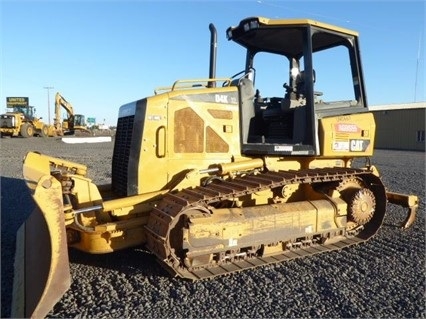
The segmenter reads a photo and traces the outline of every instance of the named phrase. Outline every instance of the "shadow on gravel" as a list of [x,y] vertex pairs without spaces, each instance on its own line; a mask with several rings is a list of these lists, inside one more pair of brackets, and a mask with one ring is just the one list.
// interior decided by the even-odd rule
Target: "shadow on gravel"
[[170,277],[169,273],[156,261],[156,257],[152,254],[148,252],[142,247],[136,247],[114,252],[112,253],[95,255],[86,253],[75,249],[70,249],[69,252],[70,263],[82,264],[98,268],[103,268],[116,271],[126,275],[133,275],[137,274],[149,277]]
[[16,234],[19,228],[29,215],[35,206],[27,187],[23,179],[11,178],[2,176],[0,181],[1,191],[1,318],[10,317],[13,281]]
[[396,225],[397,224],[386,223],[384,222],[382,226],[382,227],[386,227],[398,229],[400,229],[403,227],[400,224]]

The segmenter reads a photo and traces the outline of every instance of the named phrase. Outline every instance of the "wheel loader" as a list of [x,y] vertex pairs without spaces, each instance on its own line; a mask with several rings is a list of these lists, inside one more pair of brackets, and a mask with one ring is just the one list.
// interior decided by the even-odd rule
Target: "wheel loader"
[[111,253],[121,249],[143,245],[157,257],[159,263],[174,276],[190,280],[203,280],[265,265],[334,251],[365,242],[376,234],[382,224],[389,202],[408,209],[402,228],[407,228],[414,222],[419,197],[387,191],[377,169],[371,162],[375,138],[375,120],[368,108],[357,32],[309,19],[270,19],[262,17],[251,17],[226,30],[227,39],[245,48],[246,57],[238,74],[222,78],[216,77],[217,35],[214,25],[210,24],[210,57],[208,79],[177,80],[171,86],[156,88],[153,95],[124,105],[119,108],[111,171],[111,184],[98,186],[88,177],[86,165],[33,152],[27,153],[23,165],[23,174],[37,207],[18,232],[16,265],[26,265],[16,268],[13,316],[44,317],[70,286],[68,248],[95,254]]
[[37,118],[35,115],[35,108],[32,106],[18,106],[7,107],[9,111],[5,113],[0,115],[0,132],[1,136],[12,136],[14,137],[19,136],[27,138],[29,137],[38,136],[43,137],[54,136],[54,130],[53,126],[47,124],[42,121],[42,118]]

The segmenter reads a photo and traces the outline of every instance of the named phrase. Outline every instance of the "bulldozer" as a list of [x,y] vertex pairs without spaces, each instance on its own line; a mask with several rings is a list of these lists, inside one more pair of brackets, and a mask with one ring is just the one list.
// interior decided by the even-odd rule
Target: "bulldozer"
[[[388,191],[371,159],[374,151],[375,121],[368,107],[360,53],[359,34],[355,31],[308,19],[270,19],[262,17],[248,17],[226,31],[227,38],[246,49],[244,71],[222,78],[216,77],[217,33],[214,25],[210,24],[210,54],[208,79],[176,80],[171,86],[155,88],[153,95],[119,107],[111,170],[111,184],[97,186],[87,175],[87,166],[36,152],[28,152],[23,163],[23,175],[37,206],[18,232],[17,249],[17,265],[26,265],[15,269],[14,316],[39,317],[46,315],[71,285],[68,249],[76,249],[93,254],[113,253],[118,250],[144,245],[170,274],[189,280],[204,280],[257,267],[339,250],[368,241],[381,227],[389,203],[403,207],[408,212],[401,228],[407,228],[414,223],[418,204],[418,196]],[[328,77],[330,85],[321,93],[313,87]],[[278,90],[271,85],[274,79],[280,82]],[[345,81],[351,89],[340,89]],[[321,69],[321,61],[329,66]]]
[[[69,135],[73,135],[92,136],[91,131],[87,127],[84,115],[80,114],[75,114],[73,107],[58,91],[55,96],[55,114],[54,125],[57,136]],[[61,121],[61,112],[62,108],[66,111],[67,117]]]
[[53,126],[47,124],[42,121],[42,119],[35,116],[36,109],[32,106],[24,105],[18,105],[9,107],[6,113],[0,115],[0,132],[1,136],[11,136],[16,137],[18,136],[26,138],[35,136],[46,137],[50,136],[54,136],[54,131]]

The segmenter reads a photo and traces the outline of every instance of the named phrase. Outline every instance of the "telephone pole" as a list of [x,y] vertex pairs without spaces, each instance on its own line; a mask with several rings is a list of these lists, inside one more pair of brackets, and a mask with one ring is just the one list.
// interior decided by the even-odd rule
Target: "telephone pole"
[[43,88],[47,90],[48,107],[48,122],[49,126],[51,124],[50,109],[50,90],[55,88],[52,86],[47,86]]

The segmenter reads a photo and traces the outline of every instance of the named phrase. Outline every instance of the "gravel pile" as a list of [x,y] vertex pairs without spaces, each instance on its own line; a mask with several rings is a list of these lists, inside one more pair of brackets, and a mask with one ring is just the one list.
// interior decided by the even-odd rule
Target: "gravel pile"
[[[171,318],[260,318],[343,317],[426,318],[425,299],[425,153],[377,150],[372,162],[377,166],[387,187],[393,191],[418,194],[421,201],[416,221],[410,229],[403,231],[395,227],[407,216],[404,210],[389,204],[384,225],[375,237],[365,244],[340,251],[263,267],[208,281],[194,283],[171,277],[157,264],[153,256],[141,247],[106,255],[90,255],[75,251],[70,251],[72,286],[50,313],[48,317],[82,317]],[[16,231],[32,210],[34,205],[22,178],[22,160],[27,151],[32,150],[85,164],[89,167],[89,176],[98,184],[109,183],[113,143],[81,144],[63,144],[60,139],[41,139],[2,138],[0,142],[1,178],[1,225],[2,238],[1,256],[2,296],[1,317],[10,317],[10,310],[13,276],[13,264]]]

